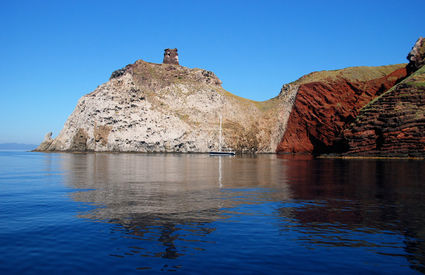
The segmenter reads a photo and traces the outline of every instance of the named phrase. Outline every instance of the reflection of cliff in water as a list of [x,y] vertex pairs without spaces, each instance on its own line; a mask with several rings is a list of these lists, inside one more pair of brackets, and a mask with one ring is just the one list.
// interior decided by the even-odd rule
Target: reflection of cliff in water
[[[382,234],[388,236],[388,246],[392,247],[391,240],[393,233],[404,235],[405,253],[413,268],[425,273],[425,190],[424,186],[425,172],[425,163],[421,161],[369,160],[314,160],[312,161],[303,161],[287,162],[287,175],[293,199],[297,201],[314,201],[315,203],[292,209],[292,214],[301,228],[310,238],[307,242],[333,247],[338,246],[359,246],[374,247],[378,245],[361,239],[362,233],[371,234]],[[287,208],[280,208],[281,215],[286,218]],[[347,238],[334,238],[336,232]],[[358,232],[357,236],[351,232]],[[384,239],[381,244],[386,244]]]
[[[143,239],[154,232],[155,238],[166,248],[160,255],[169,258],[178,257],[178,250],[173,241],[182,236],[176,232],[187,226],[191,228],[182,229],[199,239],[216,229],[210,224],[217,220],[226,218],[228,209],[243,204],[251,204],[272,200],[287,200],[289,195],[286,188],[286,180],[282,179],[285,174],[285,166],[273,156],[263,156],[259,158],[246,158],[210,157],[206,155],[185,155],[107,154],[98,153],[94,154],[65,154],[62,163],[64,170],[69,172],[66,177],[66,183],[73,188],[83,190],[71,193],[75,201],[94,204],[95,208],[83,213],[78,217],[118,224],[125,228],[126,233]],[[270,188],[278,188],[283,192],[259,192],[258,187]]]
[[[355,247],[352,252],[379,254],[407,257],[414,269],[424,271],[425,239],[425,191],[422,186],[425,175],[425,163],[419,161],[331,160],[269,155],[253,157],[222,158],[199,155],[97,154],[66,154],[61,156],[63,170],[69,171],[65,178],[66,183],[77,191],[70,194],[74,200],[94,205],[92,209],[80,213],[79,217],[94,221],[111,222],[116,230],[122,232],[120,236],[139,240],[140,254],[171,259],[199,250],[209,249],[205,243],[215,239],[211,233],[221,228],[222,223],[239,215],[270,215],[267,221],[290,233],[281,235],[290,245],[292,241],[307,247]],[[137,250],[129,244],[127,252]],[[247,204],[260,207],[244,207]]]

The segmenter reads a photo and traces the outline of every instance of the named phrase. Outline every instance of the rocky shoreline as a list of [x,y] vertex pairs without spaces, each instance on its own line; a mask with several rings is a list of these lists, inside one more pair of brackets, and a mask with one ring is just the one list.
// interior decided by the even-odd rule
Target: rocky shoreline
[[91,93],[82,97],[57,137],[53,139],[51,133],[47,134],[44,141],[34,150],[42,152],[127,152],[160,153],[205,153],[218,149],[219,116],[223,116],[223,144],[225,148],[241,153],[306,153],[316,155],[338,155],[344,157],[411,157],[420,158],[425,157],[425,40],[421,37],[415,44],[408,56],[409,63],[375,67],[353,67],[340,70],[315,72],[283,86],[278,96],[266,101],[258,102],[235,96],[222,88],[220,79],[212,72],[200,69],[191,69],[179,65],[177,49],[165,49],[163,65],[140,60],[113,72],[109,81],[101,85]]

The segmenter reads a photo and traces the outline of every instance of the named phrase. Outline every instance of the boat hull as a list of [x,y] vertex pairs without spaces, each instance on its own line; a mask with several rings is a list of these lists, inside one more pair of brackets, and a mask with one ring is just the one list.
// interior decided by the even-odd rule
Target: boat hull
[[234,156],[235,154],[235,152],[210,152],[209,155],[212,156]]

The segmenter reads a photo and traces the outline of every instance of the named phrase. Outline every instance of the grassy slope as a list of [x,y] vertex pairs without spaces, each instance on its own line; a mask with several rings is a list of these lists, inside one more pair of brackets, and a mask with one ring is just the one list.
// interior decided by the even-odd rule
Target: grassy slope
[[[303,76],[290,84],[297,85],[305,84],[313,82],[330,82],[342,78],[353,81],[367,81],[383,77],[393,72],[406,66],[404,62],[403,64],[398,64],[382,66],[367,66],[349,67],[344,69],[312,72],[312,73]],[[272,109],[277,106],[279,100],[276,96],[275,98],[260,102],[256,101],[253,101],[260,110],[265,111]]]
[[425,66],[424,66],[398,84],[394,86],[390,89],[381,95],[377,97],[371,101],[361,109],[359,115],[361,115],[361,112],[365,111],[369,109],[378,101],[383,97],[390,93],[400,85],[407,85],[415,87],[425,87]]
[[371,67],[369,66],[349,67],[344,69],[336,70],[323,71],[313,72],[304,76],[297,80],[292,83],[295,84],[304,84],[314,82],[327,82],[335,80],[339,78],[344,78],[348,80],[357,81],[367,81],[383,77],[393,72],[398,69],[402,68],[406,66],[406,64],[394,64],[396,65],[376,66]]
[[[337,70],[321,71],[315,72],[305,75],[290,84],[299,85],[314,82],[328,82],[342,78],[354,81],[366,81],[386,76],[387,75],[396,70],[406,66],[406,64],[397,64],[393,65],[368,67],[368,66],[353,67]],[[192,69],[186,68],[182,71],[166,71],[164,64],[159,64],[143,62],[145,64],[149,64],[148,75],[153,78],[170,83],[191,83],[196,87],[196,80],[192,77],[191,73],[202,69]],[[275,97],[265,101],[256,101],[234,95],[222,88],[218,90],[224,95],[244,105],[254,105],[262,112],[267,112],[272,110],[278,106],[279,98]],[[146,75],[146,66],[136,66],[136,74],[142,74]],[[139,67],[142,71],[138,72]]]

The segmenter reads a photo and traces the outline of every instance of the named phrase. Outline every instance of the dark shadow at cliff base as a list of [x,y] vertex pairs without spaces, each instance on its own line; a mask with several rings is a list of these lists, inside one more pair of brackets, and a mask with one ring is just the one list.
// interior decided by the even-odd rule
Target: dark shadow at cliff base
[[311,135],[309,135],[309,139],[314,148],[312,154],[313,156],[317,156],[327,154],[341,154],[347,152],[349,148],[348,144],[344,139],[340,138],[335,139],[332,144],[331,146],[325,144],[325,143]]

